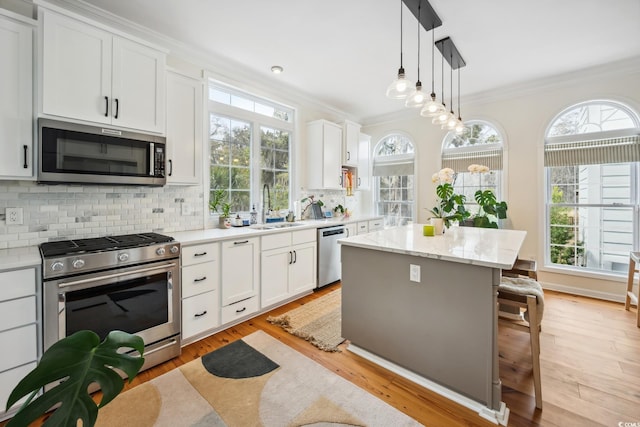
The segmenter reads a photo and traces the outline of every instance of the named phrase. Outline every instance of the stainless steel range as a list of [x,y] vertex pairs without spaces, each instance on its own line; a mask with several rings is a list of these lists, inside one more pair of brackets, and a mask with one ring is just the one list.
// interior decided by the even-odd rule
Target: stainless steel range
[[43,261],[44,345],[45,350],[60,339],[82,329],[94,330],[103,340],[111,330],[120,330],[141,336],[145,343],[145,363],[142,370],[180,355],[180,282],[179,265],[180,245],[171,237],[155,233],[135,234],[42,243],[40,249]]

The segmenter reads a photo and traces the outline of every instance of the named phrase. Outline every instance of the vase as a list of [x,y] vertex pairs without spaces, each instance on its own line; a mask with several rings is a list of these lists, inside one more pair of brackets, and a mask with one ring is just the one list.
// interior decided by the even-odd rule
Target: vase
[[434,234],[436,235],[440,235],[444,233],[444,220],[441,218],[431,218],[430,221],[431,225],[435,226],[434,227]]

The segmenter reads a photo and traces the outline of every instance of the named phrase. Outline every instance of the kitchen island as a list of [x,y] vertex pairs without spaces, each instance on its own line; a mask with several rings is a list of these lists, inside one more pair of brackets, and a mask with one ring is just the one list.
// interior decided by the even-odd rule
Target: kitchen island
[[342,247],[342,336],[350,341],[348,349],[397,373],[478,412],[481,416],[494,422],[507,425],[508,410],[501,400],[501,385],[498,369],[497,324],[497,291],[502,269],[511,269],[526,235],[525,231],[457,227],[449,228],[443,236],[423,237],[422,225],[415,224],[375,232],[340,240]]

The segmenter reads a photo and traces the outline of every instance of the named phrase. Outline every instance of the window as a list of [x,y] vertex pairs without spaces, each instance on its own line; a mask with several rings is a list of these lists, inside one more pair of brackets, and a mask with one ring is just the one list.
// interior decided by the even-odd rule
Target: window
[[[449,132],[444,139],[442,155],[442,168],[449,167],[457,173],[454,185],[455,193],[466,195],[466,205],[470,211],[478,210],[474,197],[476,190],[492,190],[499,201],[503,198],[502,184],[503,156],[503,138],[496,128],[488,122],[480,121],[468,121],[462,134],[458,135],[454,132]],[[468,166],[472,164],[479,164],[489,167],[491,173],[469,173]]]
[[373,170],[375,194],[375,202],[377,214],[385,217],[385,226],[392,226],[403,225],[412,223],[415,217],[415,201],[414,168],[415,157],[413,144],[410,139],[402,135],[389,135],[381,140],[376,146],[374,150]]
[[571,107],[560,114],[553,120],[547,132],[544,153],[546,188],[546,250],[545,259],[547,264],[573,270],[625,274],[628,268],[629,252],[638,248],[638,185],[640,154],[640,129],[637,115],[624,105],[609,101],[590,101]]
[[290,163],[294,113],[292,109],[223,85],[210,80],[209,93],[210,127],[210,194],[219,189],[224,189],[228,193],[225,202],[231,204],[231,212],[249,212],[254,204],[260,210],[262,188],[268,185],[271,207],[275,209],[286,209],[290,207]]

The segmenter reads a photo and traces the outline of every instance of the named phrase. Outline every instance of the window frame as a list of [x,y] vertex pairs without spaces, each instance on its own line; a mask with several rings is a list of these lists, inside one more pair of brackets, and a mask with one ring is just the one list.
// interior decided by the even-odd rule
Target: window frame
[[[211,193],[209,172],[210,168],[210,114],[234,120],[249,122],[252,128],[250,154],[251,161],[250,166],[250,195],[249,210],[253,205],[259,212],[262,206],[261,177],[262,170],[260,153],[261,147],[261,131],[263,127],[289,132],[289,205],[281,208],[286,209],[290,208],[294,199],[294,188],[295,166],[292,160],[296,158],[297,129],[295,125],[297,113],[296,109],[281,103],[257,96],[227,85],[209,77],[207,81],[206,100],[207,104],[207,149],[204,161],[207,172],[205,194],[205,212],[209,212],[208,203]],[[223,89],[233,95],[243,97],[251,101],[273,106],[284,109],[290,114],[287,121],[257,113],[249,110],[215,101],[209,98],[209,91],[212,86]],[[233,213],[248,214],[247,210]],[[210,217],[215,214],[210,212]]]
[[[637,112],[624,103],[613,100],[594,99],[576,103],[565,108],[554,116],[549,122],[545,131],[544,142],[542,148],[543,158],[548,143],[567,143],[623,137],[640,134],[640,118]],[[543,205],[544,213],[543,218],[544,238],[542,246],[543,250],[544,269],[551,272],[558,272],[580,276],[609,280],[613,278],[621,279],[626,277],[628,273],[626,268],[610,271],[596,268],[578,267],[571,265],[565,265],[551,262],[551,212],[553,207],[567,207],[575,210],[582,209],[630,209],[632,221],[631,229],[632,237],[632,250],[637,251],[640,247],[640,162],[626,162],[621,164],[628,164],[630,169],[629,178],[629,203],[580,203],[579,199],[571,203],[553,203],[552,196],[551,167],[545,165],[543,160],[543,167],[544,187],[542,192],[544,196]],[[629,117],[635,127],[610,130],[551,136],[549,134],[558,121],[565,115],[575,109],[598,104],[609,105],[625,112]],[[599,163],[592,165],[579,165],[575,167],[600,166],[608,164],[615,165],[621,163]]]

